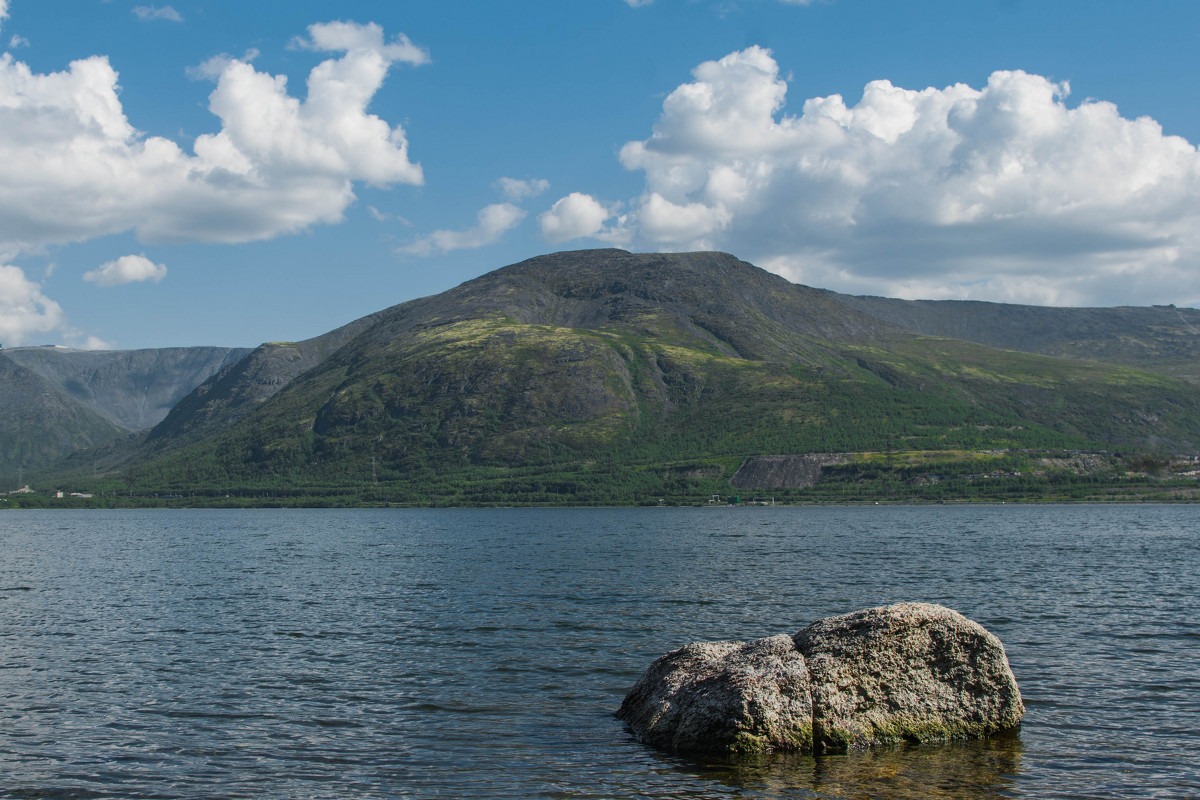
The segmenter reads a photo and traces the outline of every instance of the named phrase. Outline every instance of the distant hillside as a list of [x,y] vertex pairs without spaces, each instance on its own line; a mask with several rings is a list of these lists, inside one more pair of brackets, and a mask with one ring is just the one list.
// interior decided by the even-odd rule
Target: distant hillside
[[33,474],[73,452],[107,444],[159,423],[173,406],[214,373],[247,354],[249,350],[207,347],[153,349],[125,351],[80,351],[56,346],[0,349],[0,481],[15,480],[18,474]]
[[10,359],[8,349],[0,352],[0,492],[18,488],[18,480],[32,474],[36,469],[76,451],[103,445],[125,435],[127,431],[85,407],[47,379]]
[[538,502],[567,497],[579,502],[634,502],[679,491],[728,490],[732,476],[748,458],[771,454],[939,452],[1052,448],[1194,452],[1200,442],[1200,406],[1194,386],[1175,378],[1116,364],[1088,363],[937,337],[865,300],[795,285],[724,253],[638,254],[602,249],[552,254],[500,269],[439,295],[403,303],[306,344],[265,346],[200,387],[155,429],[140,452],[114,455],[110,466],[126,474],[126,487],[165,492],[274,492],[321,494],[365,491],[403,502]]
[[12,361],[36,373],[91,411],[130,431],[142,431],[161,422],[175,404],[213,374],[249,353],[248,349],[193,347],[111,351],[86,351],[55,347],[9,348],[2,352]]
[[1169,306],[1098,308],[1057,308],[968,301],[911,301],[865,296],[833,295],[849,308],[921,334],[966,340],[994,347],[1059,357],[1128,365],[1200,383],[1200,310]]
[[165,441],[195,440],[217,432],[237,421],[288,384],[300,374],[316,366],[355,335],[373,324],[374,316],[369,316],[317,337],[299,342],[272,342],[261,345],[225,367],[195,387],[150,433],[149,440],[153,444]]

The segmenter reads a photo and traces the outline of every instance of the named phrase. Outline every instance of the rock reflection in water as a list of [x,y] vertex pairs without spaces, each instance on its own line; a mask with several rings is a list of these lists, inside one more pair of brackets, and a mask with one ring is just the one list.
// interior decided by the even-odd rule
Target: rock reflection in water
[[1021,764],[1022,746],[1019,736],[1014,733],[980,740],[933,745],[914,745],[875,749],[834,756],[775,754],[715,762],[675,760],[677,768],[758,797],[799,798],[837,798],[845,800],[923,800],[930,797],[942,800],[983,800],[1010,796]]

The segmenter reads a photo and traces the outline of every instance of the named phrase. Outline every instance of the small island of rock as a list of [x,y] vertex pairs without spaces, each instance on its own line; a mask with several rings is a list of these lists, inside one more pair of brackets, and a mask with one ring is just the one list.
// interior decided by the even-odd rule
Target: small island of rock
[[749,753],[776,751],[836,753],[875,745],[982,737],[1017,726],[1024,714],[1024,706],[1001,642],[981,626],[949,608],[929,604],[902,603],[819,620],[793,636],[784,634],[748,642],[692,643],[655,660],[625,697],[618,714],[644,743],[668,751]]

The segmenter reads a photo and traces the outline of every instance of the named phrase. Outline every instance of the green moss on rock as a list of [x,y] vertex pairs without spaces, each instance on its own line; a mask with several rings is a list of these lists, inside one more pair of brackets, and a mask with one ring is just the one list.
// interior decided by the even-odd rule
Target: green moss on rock
[[1000,641],[977,624],[950,609],[928,604],[904,603],[821,620],[792,637],[777,636],[750,642],[693,643],[656,660],[627,695],[618,714],[644,743],[670,751],[701,751],[743,754],[776,751],[839,753],[871,746],[980,737],[1017,726],[1025,710]]

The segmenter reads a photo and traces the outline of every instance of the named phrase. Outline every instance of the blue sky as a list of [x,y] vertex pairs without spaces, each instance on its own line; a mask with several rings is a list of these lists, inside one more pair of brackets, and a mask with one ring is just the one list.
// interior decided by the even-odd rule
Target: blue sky
[[803,283],[852,293],[1065,305],[1200,304],[1200,107],[1196,80],[1200,3],[830,0],[590,0],[575,2],[363,2],[180,0],[0,0],[0,344],[131,348],[304,339],[396,303],[441,291],[498,267],[553,250],[616,246],[637,251],[720,249]]

